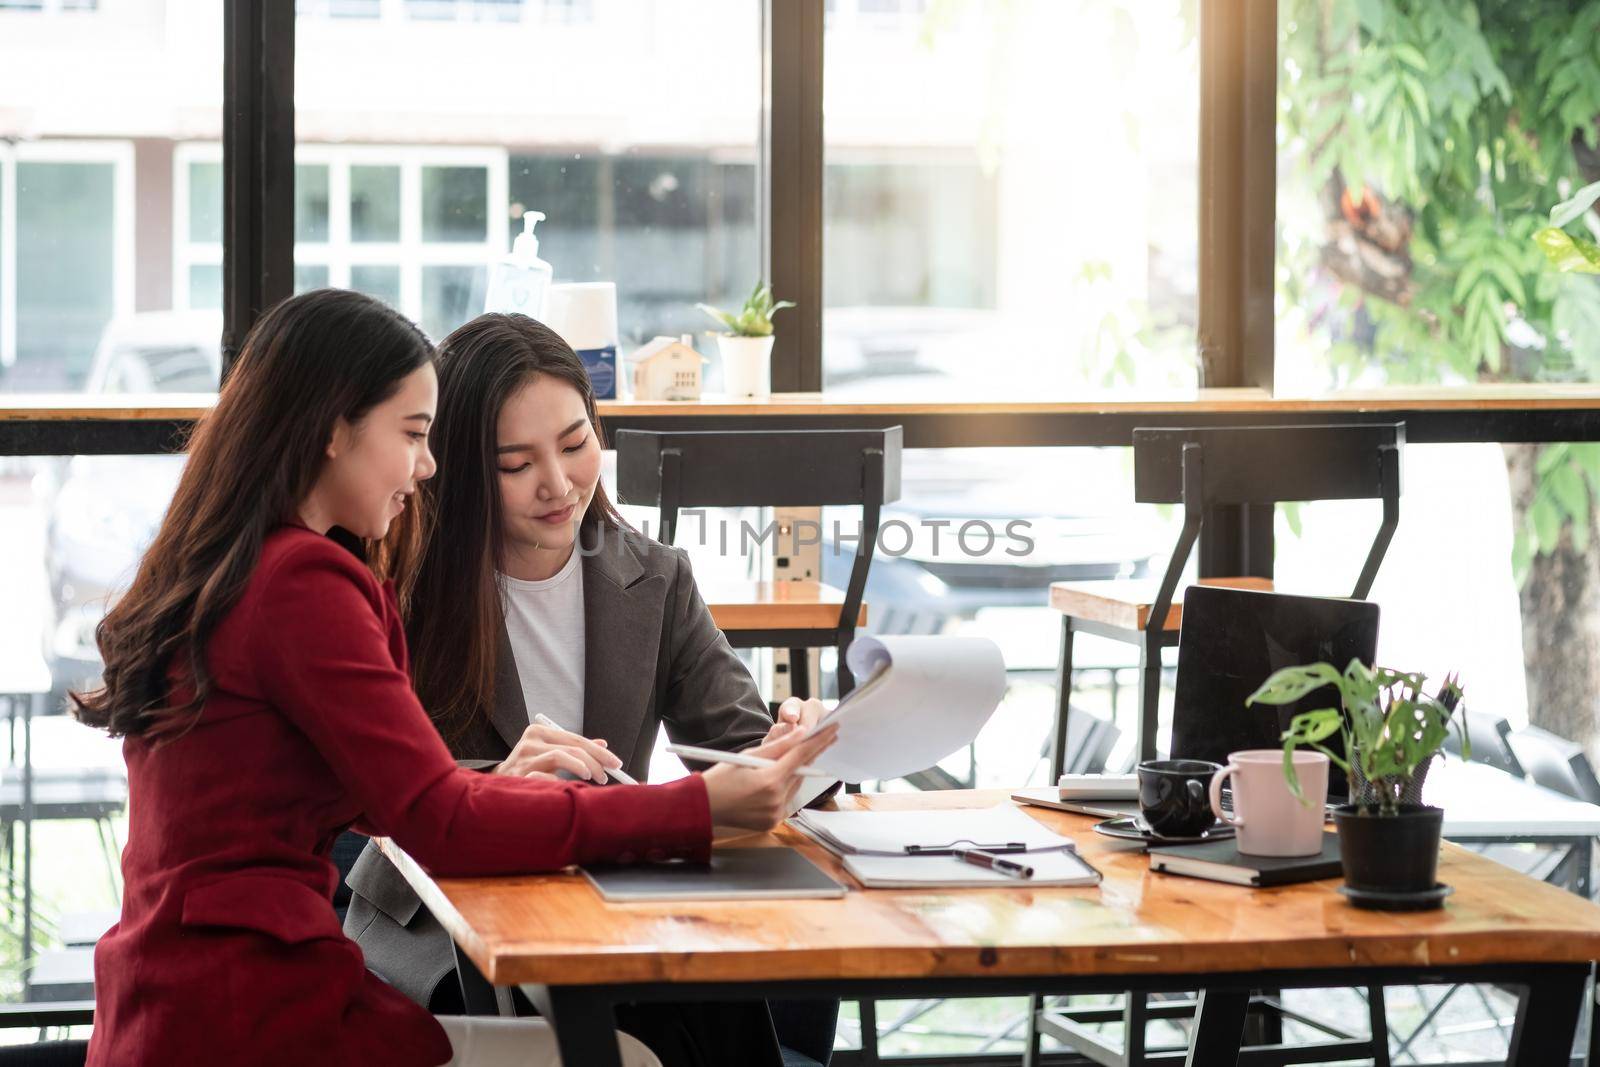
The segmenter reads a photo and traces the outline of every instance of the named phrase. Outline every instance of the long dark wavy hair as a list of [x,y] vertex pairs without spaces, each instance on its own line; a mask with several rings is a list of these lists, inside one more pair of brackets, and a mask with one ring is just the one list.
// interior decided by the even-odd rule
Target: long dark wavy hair
[[[459,737],[476,718],[487,716],[492,705],[503,611],[496,574],[504,553],[497,447],[497,422],[504,403],[541,374],[560,380],[578,391],[600,448],[606,447],[592,386],[580,358],[558,334],[536,320],[520,315],[484,314],[455,330],[439,344],[439,401],[431,438],[438,472],[419,489],[434,525],[406,596],[407,629],[414,682],[421,701],[448,742]],[[599,483],[579,526],[580,546],[595,546],[607,533],[627,526]]]
[[[200,420],[187,445],[188,458],[171,503],[131,585],[97,627],[97,641],[104,663],[102,688],[73,696],[77,719],[118,736],[143,736],[159,744],[182,735],[197,722],[212,685],[204,653],[210,636],[241,595],[258,562],[265,537],[292,517],[321,472],[338,419],[356,421],[397,392],[403,378],[434,360],[434,347],[414,323],[379,301],[352,291],[323,289],[286,299],[265,313],[250,332],[213,409]],[[392,526],[381,545],[364,546],[380,576],[403,572],[420,552],[421,522],[410,508]]]

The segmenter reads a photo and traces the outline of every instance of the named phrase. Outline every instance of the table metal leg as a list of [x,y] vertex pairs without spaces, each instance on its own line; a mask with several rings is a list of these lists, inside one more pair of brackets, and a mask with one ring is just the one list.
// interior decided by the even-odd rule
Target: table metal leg
[[1063,616],[1061,642],[1057,673],[1057,705],[1052,747],[1051,771],[1048,785],[1055,785],[1064,772],[1067,745],[1073,663],[1073,648],[1074,634],[1070,617]]
[[541,989],[531,998],[554,1029],[562,1063],[585,1067],[623,1067],[616,1031],[614,1004],[601,990],[581,987],[549,986]]
[[1196,1008],[1192,1042],[1186,1061],[1186,1067],[1214,1067],[1238,1062],[1249,999],[1249,991],[1208,989],[1201,991]]
[[788,667],[789,671],[790,694],[803,699],[811,697],[809,663],[809,650],[803,647],[789,649]]
[[1586,965],[1538,968],[1528,982],[1520,1002],[1507,1059],[1508,1067],[1548,1067],[1569,1062],[1573,1046],[1588,973]]

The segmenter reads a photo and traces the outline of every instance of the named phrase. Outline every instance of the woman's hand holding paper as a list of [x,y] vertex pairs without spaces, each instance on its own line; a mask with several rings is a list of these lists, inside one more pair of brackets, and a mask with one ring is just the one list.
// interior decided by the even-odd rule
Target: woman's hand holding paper
[[812,732],[800,725],[793,725],[782,737],[745,751],[745,755],[762,757],[774,761],[760,768],[742,767],[727,763],[717,764],[704,773],[713,825],[760,831],[773,829],[794,811],[794,798],[803,780],[797,771],[832,745],[837,735],[837,727],[828,726]]
[[814,698],[802,700],[798,697],[789,697],[779,706],[775,723],[765,736],[763,744],[775,741],[785,736],[797,727],[807,730],[812,730],[827,712],[820,700]]

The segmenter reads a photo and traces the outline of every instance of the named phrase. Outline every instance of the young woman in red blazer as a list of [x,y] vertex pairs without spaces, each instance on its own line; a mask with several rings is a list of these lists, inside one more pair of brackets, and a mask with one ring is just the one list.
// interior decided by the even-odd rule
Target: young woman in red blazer
[[[323,290],[290,299],[268,312],[248,337],[218,402],[193,435],[186,471],[130,589],[100,625],[105,687],[79,699],[79,718],[123,738],[132,794],[121,921],[96,946],[96,1024],[88,1058],[91,1066],[202,1064],[424,1067],[472,1062],[431,1015],[369,973],[332,911],[331,843],[346,826],[393,838],[425,867],[443,876],[526,873],[592,861],[708,856],[712,823],[768,830],[786,814],[799,780],[791,772],[831,744],[832,731],[796,731],[762,748],[778,762],[760,771],[723,765],[664,786],[593,786],[459,770],[412,691],[396,593],[421,542],[411,494],[435,469],[426,441],[437,395],[432,346],[414,325],[375,300],[347,291]],[[326,535],[337,528],[369,543],[373,567]]]

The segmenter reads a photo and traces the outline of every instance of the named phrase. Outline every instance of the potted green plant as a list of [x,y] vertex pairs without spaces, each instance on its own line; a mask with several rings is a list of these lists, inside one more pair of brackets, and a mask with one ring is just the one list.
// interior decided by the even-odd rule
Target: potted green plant
[[[1290,705],[1327,686],[1337,692],[1340,705],[1296,713],[1283,734],[1285,779],[1294,795],[1301,796],[1292,756],[1297,747],[1310,747],[1327,755],[1350,778],[1352,803],[1334,809],[1348,895],[1359,906],[1391,908],[1437,906],[1449,889],[1438,885],[1436,876],[1443,811],[1420,803],[1420,781],[1454,726],[1459,731],[1463,754],[1469,753],[1464,711],[1457,717],[1462,691],[1454,676],[1448,677],[1436,695],[1425,694],[1425,675],[1368,666],[1354,659],[1342,672],[1326,661],[1277,671],[1247,700],[1247,704]],[[1329,744],[1337,735],[1344,745]]]
[[722,358],[725,390],[730,397],[762,397],[770,395],[770,360],[774,339],[773,316],[778,310],[796,306],[788,301],[774,301],[769,284],[758,282],[738,313],[732,314],[703,303],[695,305],[726,328],[716,336]]

